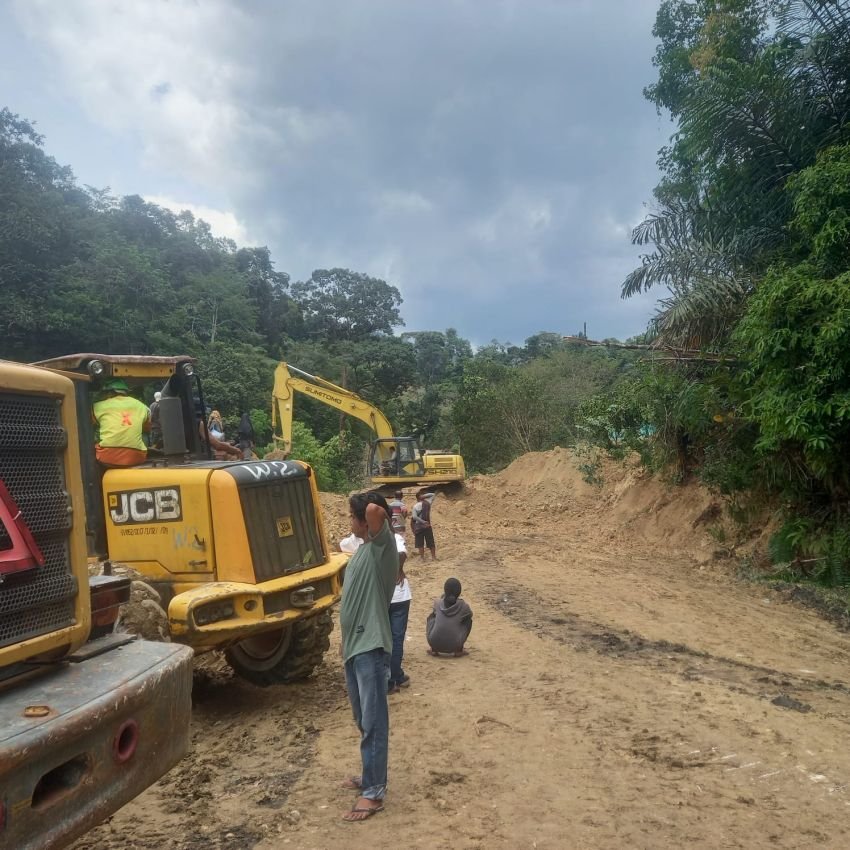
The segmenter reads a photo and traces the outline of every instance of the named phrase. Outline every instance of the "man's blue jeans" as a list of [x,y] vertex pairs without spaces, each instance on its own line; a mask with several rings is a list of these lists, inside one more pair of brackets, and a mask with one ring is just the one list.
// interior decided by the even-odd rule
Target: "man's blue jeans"
[[361,795],[367,799],[382,800],[386,794],[388,754],[389,720],[387,697],[388,667],[388,656],[382,647],[352,656],[345,664],[346,683],[355,721],[361,733],[361,745],[362,772],[360,779]]
[[410,600],[392,603],[389,608],[390,623],[393,641],[390,668],[390,687],[399,685],[406,679],[402,666],[404,643],[410,607]]

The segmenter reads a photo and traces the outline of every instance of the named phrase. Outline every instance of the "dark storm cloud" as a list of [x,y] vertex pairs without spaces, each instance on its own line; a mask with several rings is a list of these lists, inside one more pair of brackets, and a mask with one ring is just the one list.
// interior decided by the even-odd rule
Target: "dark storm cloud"
[[40,0],[14,5],[34,42],[48,45],[63,67],[54,80],[112,140],[113,163],[122,163],[121,190],[217,210],[220,219],[269,244],[280,268],[301,279],[316,267],[346,266],[384,278],[401,287],[409,329],[454,327],[478,343],[495,337],[516,342],[541,329],[573,333],[587,320],[591,334],[624,336],[643,329],[652,300],[621,302],[618,285],[639,259],[628,238],[656,181],[655,154],[670,128],[642,98],[641,88],[653,78],[651,28],[658,0],[526,0],[522,2],[479,0],[339,0],[238,3],[234,0],[150,0],[145,4],[104,4],[96,0],[79,0],[71,7]]
[[254,8],[254,72],[245,83],[252,117],[268,131],[256,138],[249,153],[265,184],[238,197],[238,211],[250,230],[263,232],[273,243],[280,266],[301,277],[317,265],[346,265],[388,278],[403,290],[408,327],[442,327],[451,324],[480,341],[495,337],[517,341],[542,328],[573,333],[585,319],[601,335],[636,333],[649,313],[648,302],[621,304],[618,284],[638,259],[627,235],[655,181],[654,155],[667,130],[640,92],[651,76],[653,2],[401,3],[335,2]]

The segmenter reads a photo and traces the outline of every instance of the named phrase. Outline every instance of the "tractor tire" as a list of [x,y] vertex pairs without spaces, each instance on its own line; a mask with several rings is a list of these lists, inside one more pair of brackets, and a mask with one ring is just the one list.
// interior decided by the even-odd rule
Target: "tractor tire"
[[333,628],[333,621],[329,611],[281,629],[263,633],[253,638],[247,638],[224,651],[226,660],[236,674],[255,685],[262,687],[290,683],[307,678],[321,662],[330,645],[329,636]]

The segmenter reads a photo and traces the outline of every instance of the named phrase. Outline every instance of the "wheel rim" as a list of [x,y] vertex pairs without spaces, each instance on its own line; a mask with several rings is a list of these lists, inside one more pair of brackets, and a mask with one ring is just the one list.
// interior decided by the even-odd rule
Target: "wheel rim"
[[291,639],[291,629],[287,628],[264,633],[244,639],[237,644],[238,649],[249,658],[256,661],[265,661],[287,650]]

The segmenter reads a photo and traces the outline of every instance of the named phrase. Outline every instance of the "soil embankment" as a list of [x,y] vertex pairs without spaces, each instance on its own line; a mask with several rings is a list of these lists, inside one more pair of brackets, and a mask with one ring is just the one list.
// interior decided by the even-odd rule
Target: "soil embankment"
[[[79,850],[254,848],[311,848],[440,847],[515,850],[519,848],[782,848],[850,846],[847,822],[850,774],[850,637],[812,613],[753,586],[729,580],[726,562],[716,560],[719,515],[711,497],[694,487],[671,491],[632,468],[605,464],[601,489],[584,483],[568,451],[523,456],[499,475],[472,479],[465,494],[436,500],[434,518],[440,561],[410,565],[414,597],[404,663],[413,686],[391,699],[391,777],[386,811],[364,824],[344,824],[339,817],[352,798],[338,783],[357,769],[358,751],[335,646],[314,679],[290,688],[258,690],[233,678],[215,658],[200,661],[196,680],[193,753],[162,781],[74,846]],[[447,576],[458,576],[476,615],[468,658],[437,660],[424,654],[424,617]],[[345,530],[345,499],[325,495],[323,503],[334,536]]]

